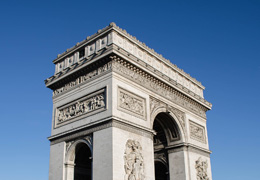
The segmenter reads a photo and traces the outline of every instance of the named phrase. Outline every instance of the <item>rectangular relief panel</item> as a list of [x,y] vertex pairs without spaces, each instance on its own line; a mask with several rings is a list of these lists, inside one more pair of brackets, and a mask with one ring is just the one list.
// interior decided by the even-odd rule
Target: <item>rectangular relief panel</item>
[[146,102],[145,98],[139,96],[122,88],[118,87],[118,110],[120,110],[127,113],[140,118],[146,120]]
[[205,132],[205,131],[204,127],[190,120],[189,122],[190,124],[190,138],[201,142],[204,143],[206,143]]
[[103,89],[93,92],[82,97],[78,99],[61,106],[56,109],[55,124],[55,128],[68,123],[75,121],[94,114],[104,110],[106,110],[107,105],[106,104],[106,96],[107,98],[106,92],[106,88],[103,88]]

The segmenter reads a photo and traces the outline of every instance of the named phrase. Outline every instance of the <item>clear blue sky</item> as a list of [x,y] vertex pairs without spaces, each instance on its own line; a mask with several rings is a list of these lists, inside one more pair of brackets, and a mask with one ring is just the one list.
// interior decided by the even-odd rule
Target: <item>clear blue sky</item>
[[124,29],[157,52],[200,81],[206,86],[205,98],[213,104],[213,109],[207,113],[208,121],[208,132],[210,148],[213,152],[211,156],[213,180],[260,180],[260,157],[259,153],[260,145],[260,104],[259,90],[260,66],[260,0],[254,0],[225,0],[211,1],[205,0],[193,1],[189,0],[167,1],[86,1],[47,0],[43,1],[24,1],[2,0],[0,4],[0,47],[1,69],[0,108],[1,117],[0,180],[47,180],[49,164],[49,143],[47,139],[51,130],[52,104],[52,92],[45,87],[43,80],[53,75],[54,71],[53,59],[68,48],[73,46],[78,42],[93,34],[113,21],[119,26]]

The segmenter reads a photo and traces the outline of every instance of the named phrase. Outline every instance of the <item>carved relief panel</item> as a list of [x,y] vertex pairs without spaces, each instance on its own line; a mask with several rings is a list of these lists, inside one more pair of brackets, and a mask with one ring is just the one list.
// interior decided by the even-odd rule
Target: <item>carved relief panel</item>
[[205,132],[205,131],[204,127],[190,120],[189,122],[190,126],[190,138],[201,142],[204,143],[206,143]]
[[74,101],[60,107],[56,109],[55,126],[56,127],[78,119],[78,117],[83,116],[90,115],[96,112],[99,112],[106,109],[106,88],[105,88],[98,91],[94,92]]
[[144,170],[144,162],[142,154],[142,148],[139,142],[138,141],[129,139],[126,144],[126,146],[124,158],[124,163],[125,175],[124,180],[143,180],[145,179]]
[[118,88],[118,109],[127,113],[138,117],[146,120],[146,100],[143,98],[137,95],[130,92],[119,87]]
[[207,161],[202,161],[201,156],[195,163],[195,167],[197,171],[197,180],[209,180],[209,178],[207,172],[208,165]]

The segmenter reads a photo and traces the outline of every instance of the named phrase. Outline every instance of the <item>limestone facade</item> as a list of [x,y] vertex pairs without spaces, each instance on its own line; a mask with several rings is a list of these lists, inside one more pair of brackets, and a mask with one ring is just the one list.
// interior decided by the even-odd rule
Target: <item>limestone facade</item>
[[[80,180],[80,176],[86,179],[99,180],[103,179],[110,180],[154,180],[158,179],[183,180],[211,180],[210,154],[208,142],[206,123],[206,111],[210,110],[212,105],[203,98],[204,86],[199,82],[164,58],[113,23],[61,54],[53,61],[55,65],[55,74],[44,81],[46,86],[53,90],[53,106],[52,129],[49,139],[51,143],[49,180]],[[82,153],[89,151],[88,159],[80,158]],[[91,166],[86,165],[91,162]]]

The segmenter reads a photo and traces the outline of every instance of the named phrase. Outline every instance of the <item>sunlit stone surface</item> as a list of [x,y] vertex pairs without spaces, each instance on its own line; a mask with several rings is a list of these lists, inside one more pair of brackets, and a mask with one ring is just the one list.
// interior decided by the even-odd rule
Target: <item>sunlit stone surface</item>
[[210,154],[208,142],[206,123],[206,111],[211,110],[211,104],[203,98],[204,86],[199,82],[164,58],[113,23],[61,54],[53,61],[55,65],[55,75],[45,80],[45,85],[53,91],[53,107],[52,130],[49,140],[51,141],[49,180],[144,180],[211,180]]

